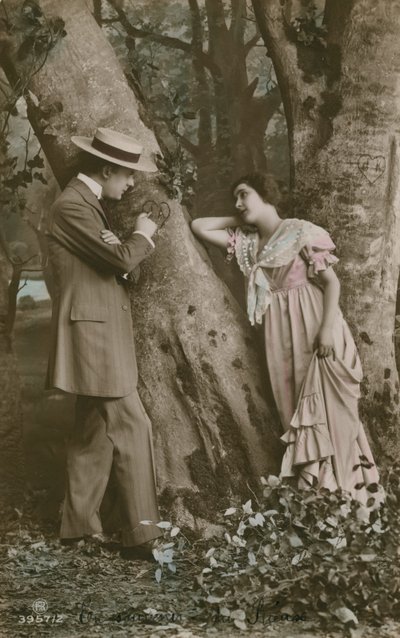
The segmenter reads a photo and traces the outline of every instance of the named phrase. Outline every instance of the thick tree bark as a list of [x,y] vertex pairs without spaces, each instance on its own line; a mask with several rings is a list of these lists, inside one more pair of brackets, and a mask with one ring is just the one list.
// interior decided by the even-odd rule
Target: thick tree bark
[[[278,469],[280,449],[275,428],[265,402],[265,383],[252,333],[243,314],[225,286],[215,275],[205,254],[191,235],[185,213],[178,204],[170,200],[171,216],[159,235],[156,253],[143,265],[139,283],[132,291],[132,310],[136,336],[142,398],[153,422],[159,489],[162,503],[171,516],[179,514],[181,521],[194,528],[205,518],[209,522],[215,510],[227,505],[231,495],[249,496],[247,484],[256,490],[258,475]],[[67,35],[51,52],[44,67],[33,79],[30,89],[40,102],[30,104],[30,117],[55,174],[62,185],[69,176],[75,153],[69,137],[74,134],[92,135],[97,126],[107,126],[130,133],[140,140],[148,151],[158,151],[158,146],[153,134],[139,119],[137,102],[127,83],[113,51],[82,0],[60,3],[44,0],[39,3],[47,17],[58,15],[64,19]],[[166,201],[166,196],[156,177],[138,173],[134,209],[140,211],[145,200]],[[50,109],[49,128],[43,127],[40,108],[45,103],[63,107]],[[132,227],[132,210],[126,208],[118,217],[125,230]]]
[[8,321],[8,282],[10,271],[6,257],[0,246],[0,386],[1,390],[0,409],[0,435],[1,439],[0,466],[0,483],[1,487],[0,498],[1,508],[5,505],[15,507],[21,498],[23,493],[24,465],[22,450],[22,422],[20,380],[17,368],[16,358],[13,350],[11,337],[8,333],[7,327]]
[[338,270],[342,285],[342,305],[357,341],[364,369],[362,416],[378,449],[395,455],[399,448],[399,389],[393,340],[400,257],[400,170],[398,85],[400,77],[398,46],[400,35],[400,3],[371,0],[327,0],[324,21],[326,33],[322,40],[316,37],[306,46],[298,39],[293,20],[301,15],[296,4],[277,0],[252,0],[261,32],[274,64],[283,99],[288,125],[291,154],[292,182],[298,214],[328,228],[338,246]]

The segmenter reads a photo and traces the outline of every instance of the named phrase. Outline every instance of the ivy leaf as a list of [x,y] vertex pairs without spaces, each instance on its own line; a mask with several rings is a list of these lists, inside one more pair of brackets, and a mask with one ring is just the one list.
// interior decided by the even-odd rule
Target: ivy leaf
[[348,608],[344,606],[343,606],[332,609],[333,614],[339,619],[339,621],[346,625],[349,624],[355,626],[358,624],[358,620],[354,613]]
[[367,486],[367,490],[372,493],[375,493],[379,491],[379,487],[378,483],[374,482],[376,483],[372,483],[368,485]]
[[243,506],[242,504],[243,511],[248,514],[254,513],[253,512],[251,504],[251,499],[249,499]]
[[249,565],[253,566],[257,564],[257,562],[254,553],[250,551],[249,553],[248,551],[248,559]]
[[288,539],[291,546],[291,547],[295,548],[303,546],[303,543],[299,536],[298,536],[293,530],[288,533]]
[[232,611],[230,615],[231,618],[244,621],[246,617],[245,611],[241,609],[237,609],[237,610]]
[[208,603],[213,604],[219,603],[224,601],[224,598],[222,597],[218,597],[210,595],[209,594],[206,600]]
[[276,487],[280,486],[281,482],[279,478],[277,476],[273,475],[269,475],[267,479],[267,482],[270,487]]
[[164,529],[168,529],[173,525],[170,522],[166,521],[161,521],[155,524],[160,528]]

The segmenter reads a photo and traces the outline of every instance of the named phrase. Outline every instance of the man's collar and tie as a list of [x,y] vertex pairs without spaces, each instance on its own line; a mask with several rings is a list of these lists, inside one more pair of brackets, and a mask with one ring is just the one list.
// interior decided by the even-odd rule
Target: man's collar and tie
[[102,186],[96,181],[92,178],[85,174],[81,172],[77,174],[77,178],[84,182],[100,201],[102,194]]

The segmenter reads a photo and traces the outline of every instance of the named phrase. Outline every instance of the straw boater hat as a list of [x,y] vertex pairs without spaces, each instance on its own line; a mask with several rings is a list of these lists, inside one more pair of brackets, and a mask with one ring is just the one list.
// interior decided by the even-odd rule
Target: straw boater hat
[[83,150],[91,154],[121,166],[144,172],[155,172],[158,170],[156,165],[148,158],[142,157],[143,146],[132,137],[108,128],[98,128],[95,133],[93,139],[81,136],[75,136],[71,137],[71,141],[77,146]]

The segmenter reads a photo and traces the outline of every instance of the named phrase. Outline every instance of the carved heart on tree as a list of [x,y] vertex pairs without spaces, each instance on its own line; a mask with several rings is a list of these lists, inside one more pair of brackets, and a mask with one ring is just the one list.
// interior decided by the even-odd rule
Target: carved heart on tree
[[386,168],[386,159],[383,155],[372,156],[368,154],[361,154],[358,159],[358,167],[360,171],[370,184],[374,184],[384,173]]

